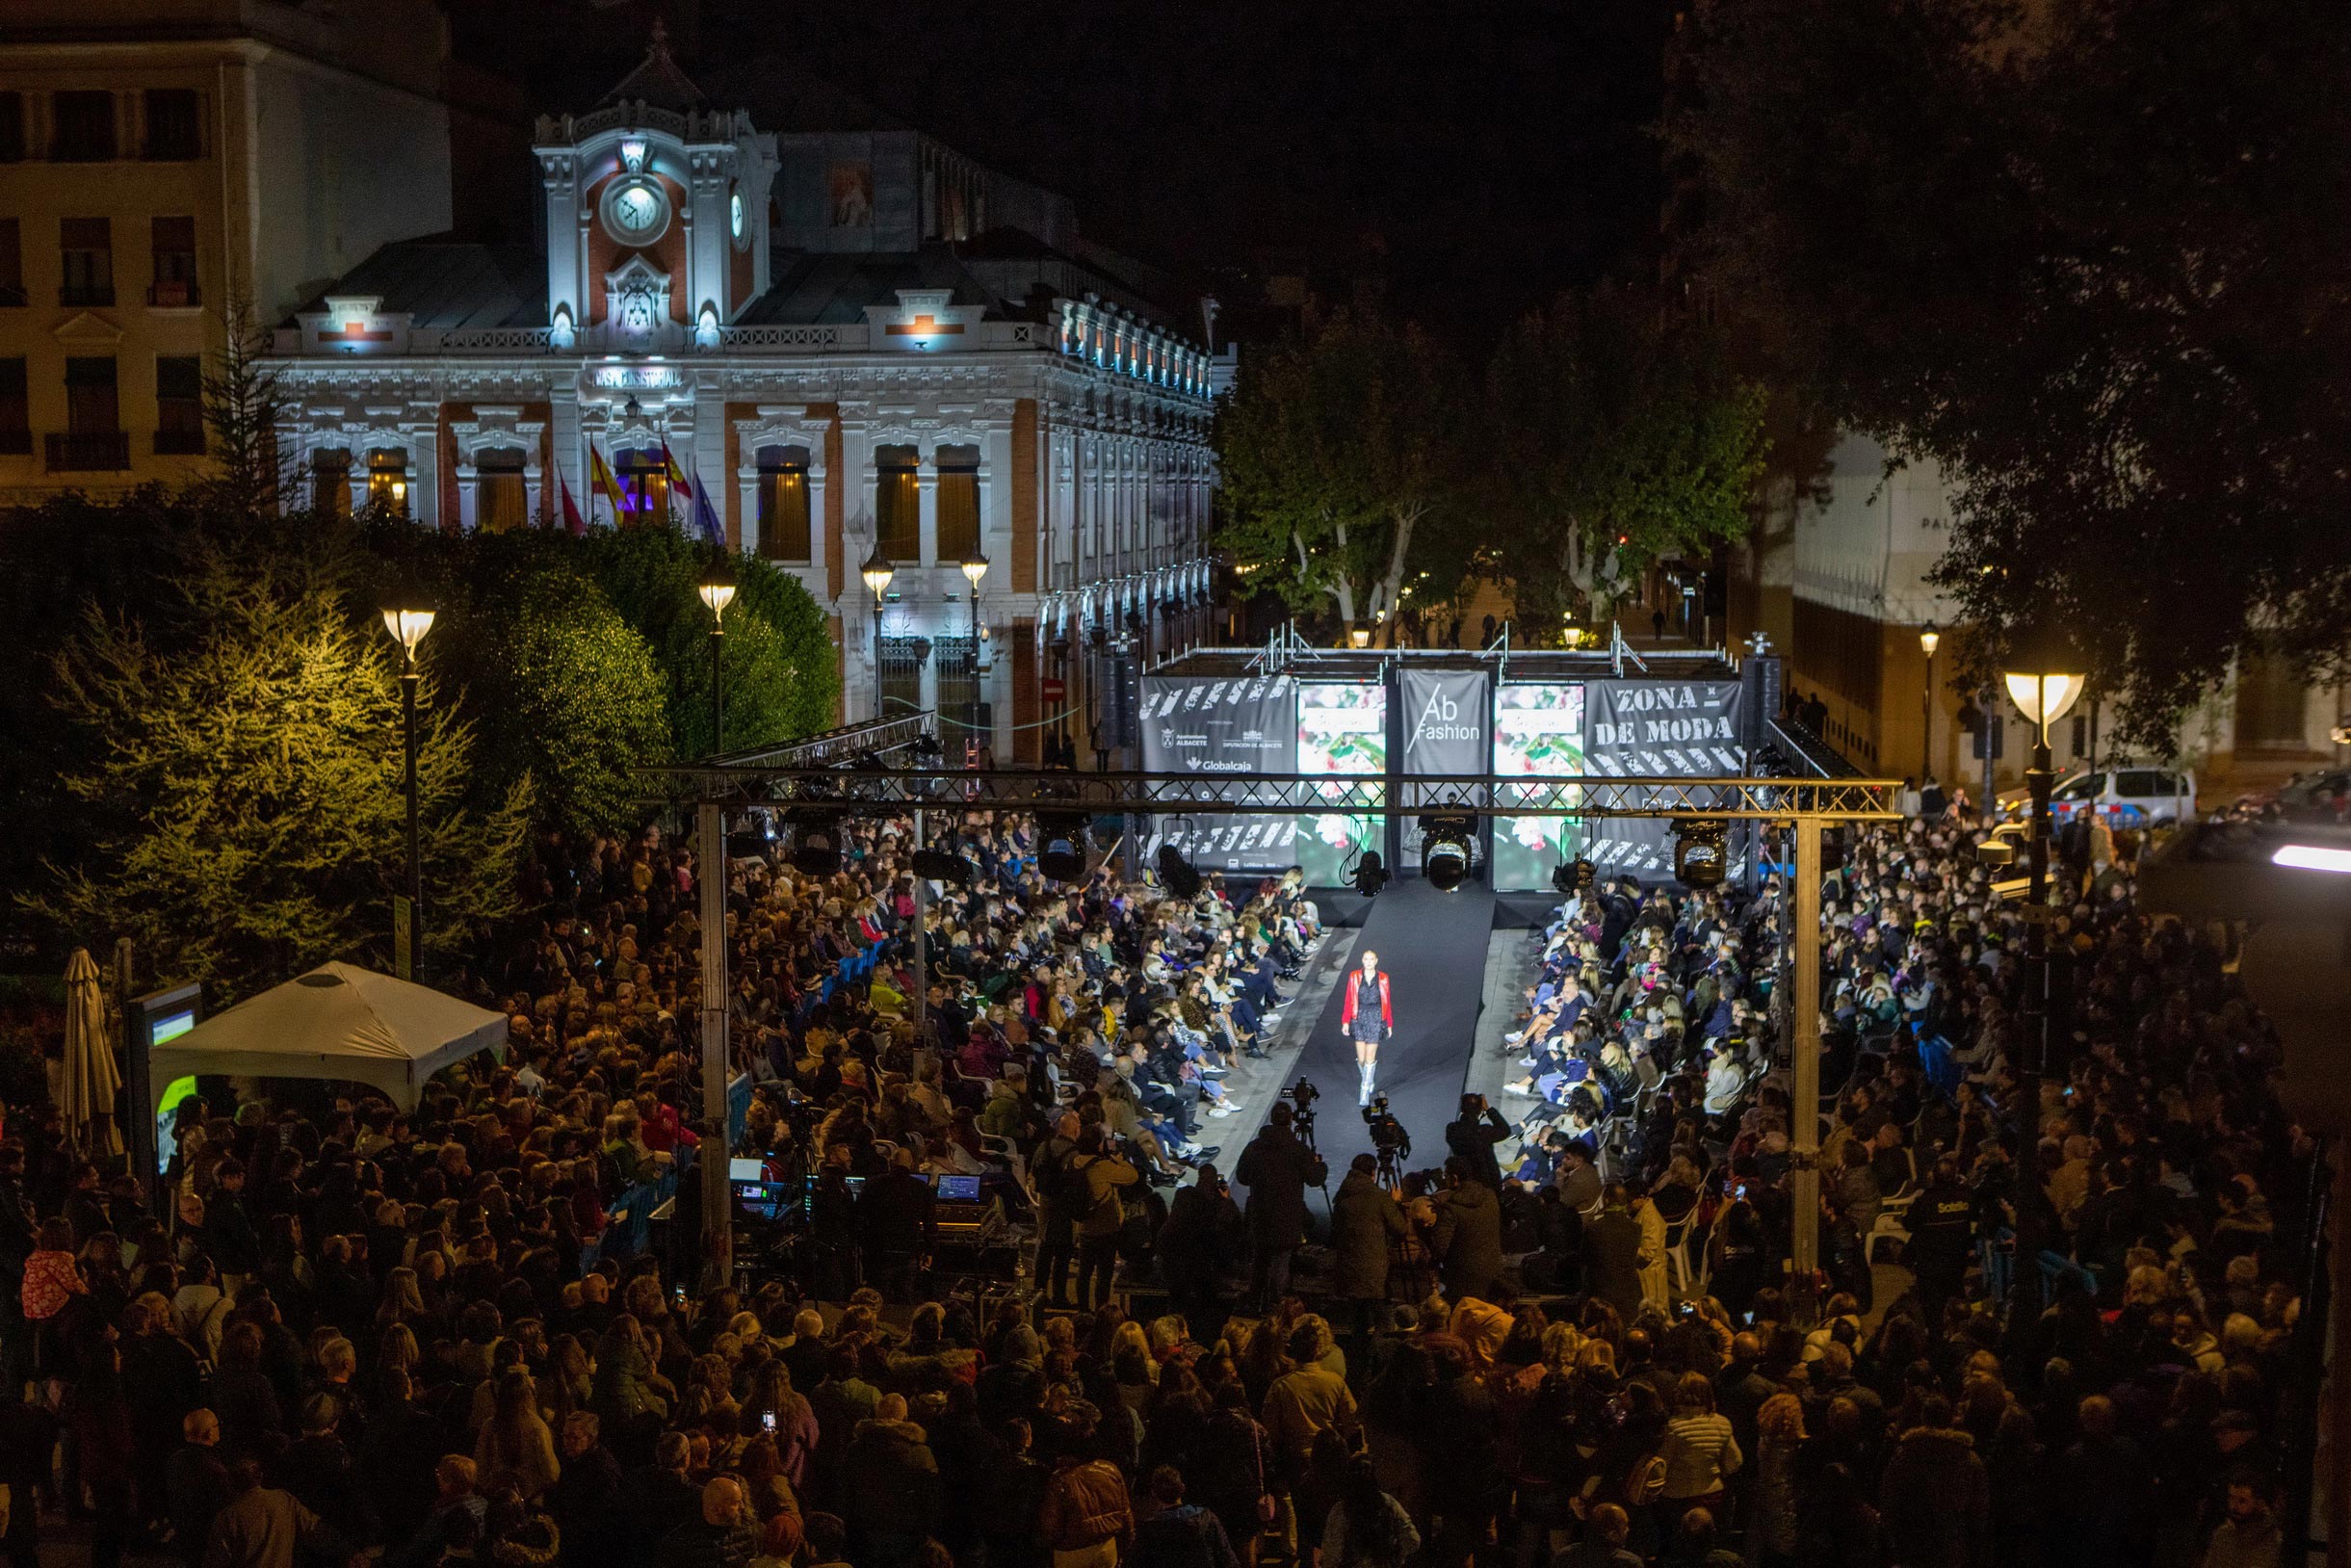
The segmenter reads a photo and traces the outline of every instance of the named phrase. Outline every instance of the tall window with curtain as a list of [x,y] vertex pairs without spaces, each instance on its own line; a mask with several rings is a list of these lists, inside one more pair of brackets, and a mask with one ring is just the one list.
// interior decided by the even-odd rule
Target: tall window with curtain
[[521,528],[527,523],[527,493],[524,452],[511,447],[480,452],[476,463],[476,528],[484,533],[502,532]]
[[368,502],[371,507],[386,510],[394,515],[405,517],[409,514],[410,499],[406,452],[400,449],[377,449],[370,452],[368,467]]
[[202,367],[199,355],[160,355],[156,359],[157,421],[154,448],[158,454],[202,454],[206,449],[206,432],[202,409]]
[[770,447],[759,449],[757,489],[758,549],[762,558],[787,564],[806,564],[812,561],[810,495],[808,482],[809,453],[801,447]]
[[351,454],[348,450],[328,449],[316,452],[312,459],[312,497],[314,510],[324,516],[348,517],[351,512]]
[[615,474],[622,495],[621,526],[665,525],[670,520],[670,499],[666,470],[660,451],[624,450],[616,455]]
[[876,475],[875,515],[880,551],[892,562],[920,563],[920,483],[915,448],[901,445],[878,447],[875,454]]
[[979,486],[980,453],[976,446],[941,446],[937,452],[938,488],[937,516],[938,552],[941,562],[957,562],[979,550],[980,536]]

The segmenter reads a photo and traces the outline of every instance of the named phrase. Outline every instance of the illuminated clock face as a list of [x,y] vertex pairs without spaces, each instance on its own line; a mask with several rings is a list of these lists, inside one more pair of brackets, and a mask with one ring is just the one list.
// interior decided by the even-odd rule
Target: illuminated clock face
[[731,235],[737,242],[744,238],[745,217],[744,198],[739,189],[730,194],[729,204],[729,219]]
[[649,180],[632,179],[615,184],[604,201],[604,219],[607,229],[621,244],[633,246],[648,245],[665,231],[669,218],[668,203],[658,186]]

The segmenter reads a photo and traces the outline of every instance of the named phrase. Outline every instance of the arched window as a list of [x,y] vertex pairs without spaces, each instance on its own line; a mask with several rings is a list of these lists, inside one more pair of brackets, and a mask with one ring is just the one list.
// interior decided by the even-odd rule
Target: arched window
[[806,448],[771,446],[758,449],[757,510],[759,555],[781,563],[805,564],[812,561],[810,494],[808,481],[810,456]]
[[528,522],[525,455],[520,448],[485,448],[476,456],[475,505],[475,527],[483,533],[501,532],[523,527]]
[[621,491],[622,509],[620,526],[666,525],[670,521],[670,494],[666,465],[660,450],[623,450],[616,455],[615,475]]
[[374,449],[368,455],[368,502],[371,508],[382,509],[405,518],[410,514],[410,489],[406,452],[402,449]]
[[351,511],[351,483],[352,454],[345,449],[323,449],[314,453],[312,458],[313,509],[322,515],[331,517],[347,517]]
[[876,482],[875,513],[879,547],[885,559],[894,562],[920,563],[920,485],[915,448],[902,445],[885,445],[875,449]]
[[937,529],[938,560],[946,563],[957,562],[979,550],[980,538],[979,485],[980,452],[978,446],[943,446],[937,449],[936,461],[938,476]]

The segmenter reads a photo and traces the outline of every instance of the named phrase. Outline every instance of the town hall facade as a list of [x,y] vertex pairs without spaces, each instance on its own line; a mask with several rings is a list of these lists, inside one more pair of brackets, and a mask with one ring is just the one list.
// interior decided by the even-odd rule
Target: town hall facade
[[[506,246],[414,240],[386,246],[302,308],[274,337],[285,410],[280,448],[325,509],[383,508],[443,530],[663,525],[697,531],[795,573],[833,619],[847,720],[926,707],[977,730],[1000,758],[1032,758],[1059,713],[1081,745],[1098,710],[1089,656],[1116,642],[1148,657],[1208,633],[1213,396],[1231,369],[1189,341],[1080,238],[1066,200],[983,168],[911,129],[762,129],[751,111],[713,108],[656,39],[644,64],[590,113],[539,119],[535,147],[543,202],[543,244]],[[878,603],[860,568],[889,564]]]

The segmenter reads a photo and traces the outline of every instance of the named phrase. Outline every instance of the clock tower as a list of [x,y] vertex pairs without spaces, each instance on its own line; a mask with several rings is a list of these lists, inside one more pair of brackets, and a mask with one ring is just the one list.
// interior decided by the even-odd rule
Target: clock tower
[[717,346],[719,332],[769,286],[768,196],[778,167],[773,136],[755,133],[746,115],[709,108],[700,90],[674,61],[658,21],[644,61],[588,114],[540,118],[536,140],[546,207],[548,316],[558,347],[613,353],[660,353]]

